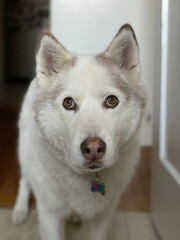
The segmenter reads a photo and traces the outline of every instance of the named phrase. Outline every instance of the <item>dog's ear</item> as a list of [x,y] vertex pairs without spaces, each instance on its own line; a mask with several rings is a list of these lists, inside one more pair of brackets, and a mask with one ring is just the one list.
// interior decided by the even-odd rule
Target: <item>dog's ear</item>
[[38,83],[42,88],[47,88],[51,83],[61,69],[63,64],[72,59],[73,57],[57,40],[52,34],[48,33],[47,33],[42,36],[40,43],[39,49],[36,56],[36,61],[37,63],[36,67]]
[[130,70],[134,68],[138,65],[139,61],[139,49],[135,34],[133,28],[128,24],[124,24],[120,29],[105,52],[102,54],[104,57],[112,59],[119,67],[125,70]]

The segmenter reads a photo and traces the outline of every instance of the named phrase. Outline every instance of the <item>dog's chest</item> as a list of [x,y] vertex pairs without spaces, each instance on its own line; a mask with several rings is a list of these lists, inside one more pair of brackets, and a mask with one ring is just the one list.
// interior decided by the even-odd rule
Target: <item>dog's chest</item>
[[111,204],[112,199],[114,196],[114,192],[113,183],[109,182],[108,183],[106,178],[101,180],[104,181],[105,185],[105,191],[106,191],[105,195],[103,195],[99,192],[92,192],[91,189],[91,182],[93,178],[93,174],[92,176],[84,176],[73,174],[70,175],[64,172],[63,173],[57,182],[57,180],[56,179],[56,183],[51,182],[52,185],[53,183],[53,192],[54,198],[57,202],[61,199],[62,204],[63,202],[63,208],[67,208],[85,218],[91,218],[97,214],[108,208],[109,204]]
[[98,213],[102,211],[108,207],[112,195],[111,191],[107,191],[107,189],[106,188],[107,194],[103,195],[99,192],[92,192],[91,189],[91,180],[92,179],[88,178],[85,180],[81,179],[77,184],[78,185],[71,186],[72,191],[69,195],[69,203],[72,208],[80,215],[88,218],[92,217]]

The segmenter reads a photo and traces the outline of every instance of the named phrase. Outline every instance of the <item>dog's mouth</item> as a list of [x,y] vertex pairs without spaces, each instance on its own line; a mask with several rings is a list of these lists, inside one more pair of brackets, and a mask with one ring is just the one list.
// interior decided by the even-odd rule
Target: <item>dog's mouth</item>
[[90,169],[94,170],[98,169],[98,170],[104,167],[104,164],[97,162],[89,162],[91,163],[87,162],[84,164],[84,168],[86,169]]

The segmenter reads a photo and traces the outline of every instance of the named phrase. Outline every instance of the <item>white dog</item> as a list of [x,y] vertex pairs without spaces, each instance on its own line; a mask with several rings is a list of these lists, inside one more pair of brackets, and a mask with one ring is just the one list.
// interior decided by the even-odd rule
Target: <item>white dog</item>
[[41,240],[65,240],[64,227],[65,219],[74,214],[90,221],[91,233],[90,240],[107,240],[107,230],[121,194],[131,177],[138,160],[138,134],[145,104],[145,96],[140,79],[139,47],[132,27],[126,23],[119,31],[105,52],[94,56],[76,56],[67,51],[51,34],[46,34],[42,37],[37,55],[37,76],[32,82],[26,95],[20,116],[19,125],[20,132],[19,139],[19,158],[21,169],[21,175],[19,191],[12,217],[14,223],[20,223],[27,218],[28,210],[28,201],[31,189],[35,195],[40,225]]

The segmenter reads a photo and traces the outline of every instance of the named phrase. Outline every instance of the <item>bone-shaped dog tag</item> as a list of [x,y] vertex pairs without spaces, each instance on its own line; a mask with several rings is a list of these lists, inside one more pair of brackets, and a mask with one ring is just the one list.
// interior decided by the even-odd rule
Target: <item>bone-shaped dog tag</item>
[[102,194],[103,195],[105,195],[105,185],[102,181],[101,183],[101,178],[99,172],[97,172],[95,176],[95,179],[92,180],[91,185],[91,191],[94,192],[98,192]]

